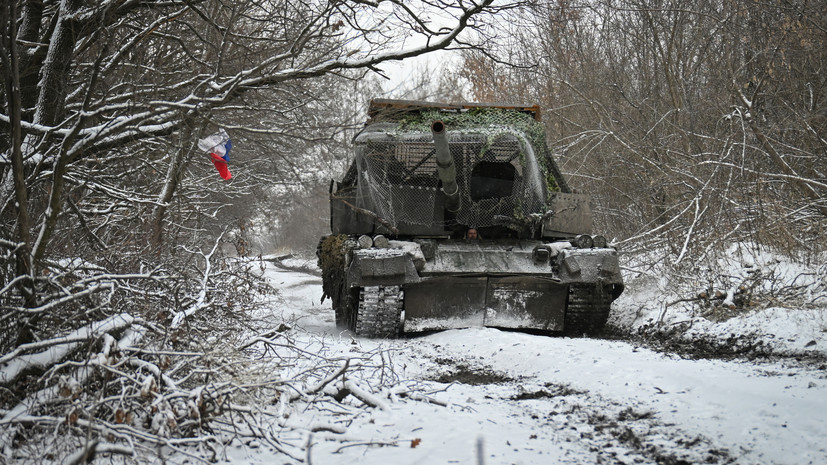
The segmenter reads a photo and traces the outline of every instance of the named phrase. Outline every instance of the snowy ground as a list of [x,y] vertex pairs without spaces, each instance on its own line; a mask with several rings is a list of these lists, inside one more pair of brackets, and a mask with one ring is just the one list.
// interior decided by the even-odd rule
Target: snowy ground
[[742,243],[733,245],[713,263],[705,267],[694,265],[684,274],[666,272],[658,266],[644,274],[626,273],[627,290],[613,305],[611,324],[622,332],[654,337],[667,336],[671,342],[670,347],[679,350],[682,340],[697,352],[702,341],[713,355],[725,356],[727,352],[748,357],[771,355],[810,359],[819,363],[827,362],[827,256],[806,265]]
[[[258,442],[243,444],[236,441],[224,453],[230,463],[413,464],[660,463],[827,464],[827,367],[784,359],[760,362],[741,360],[692,360],[637,347],[631,342],[550,337],[484,328],[447,331],[387,341],[361,339],[335,329],[329,303],[319,304],[321,294],[320,279],[312,275],[269,266],[264,276],[282,293],[273,306],[273,321],[290,321],[290,338],[334,360],[372,360],[382,366],[356,380],[379,407],[366,407],[350,397],[343,401],[352,407],[346,412],[296,409],[284,413],[293,424],[316,425],[317,433],[291,438],[302,445],[290,457]],[[802,336],[789,333],[788,317],[778,314],[779,332],[790,345],[799,346]],[[815,338],[807,350],[824,349],[824,335],[816,330],[803,338]],[[390,373],[395,377],[391,382],[384,378]]]

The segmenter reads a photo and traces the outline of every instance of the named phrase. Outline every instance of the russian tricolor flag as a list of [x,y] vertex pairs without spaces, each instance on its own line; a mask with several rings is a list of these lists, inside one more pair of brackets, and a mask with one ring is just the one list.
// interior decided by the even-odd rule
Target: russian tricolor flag
[[228,180],[233,178],[228,168],[228,163],[230,160],[230,152],[232,145],[230,138],[226,131],[222,128],[217,132],[198,141],[198,147],[206,152],[210,153],[212,161],[222,178]]

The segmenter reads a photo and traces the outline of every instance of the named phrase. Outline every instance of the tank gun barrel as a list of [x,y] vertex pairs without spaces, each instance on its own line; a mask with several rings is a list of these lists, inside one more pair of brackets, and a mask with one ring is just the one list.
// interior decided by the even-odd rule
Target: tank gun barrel
[[451,213],[457,212],[460,208],[460,198],[458,185],[456,181],[456,169],[447,139],[446,135],[445,126],[442,121],[438,120],[433,122],[431,126],[435,147],[438,175],[442,183],[442,189],[446,197],[446,209]]

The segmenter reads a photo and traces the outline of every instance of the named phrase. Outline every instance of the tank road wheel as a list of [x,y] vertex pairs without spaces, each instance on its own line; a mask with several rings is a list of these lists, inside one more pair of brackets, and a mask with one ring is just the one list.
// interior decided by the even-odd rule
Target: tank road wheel
[[400,286],[369,286],[361,288],[356,312],[355,331],[357,335],[374,338],[396,337],[400,330],[403,299],[403,292]]
[[569,291],[568,302],[564,319],[564,335],[572,337],[579,337],[585,335],[592,336],[598,334],[603,328],[608,319],[612,297],[608,290],[599,285],[571,285]]

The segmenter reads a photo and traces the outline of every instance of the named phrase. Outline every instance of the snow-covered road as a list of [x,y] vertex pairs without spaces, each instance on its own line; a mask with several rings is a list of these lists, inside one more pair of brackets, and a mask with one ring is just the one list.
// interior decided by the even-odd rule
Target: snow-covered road
[[[827,464],[827,370],[823,367],[804,367],[794,363],[705,360],[690,360],[641,348],[623,341],[560,338],[483,328],[447,331],[388,341],[358,339],[336,329],[327,303],[320,305],[320,280],[304,273],[274,269],[267,270],[267,279],[282,292],[276,314],[292,321],[297,337],[324,339],[330,353],[353,354],[385,351],[401,381],[416,383],[433,403],[385,395],[388,409],[370,409],[347,425],[347,445],[322,434],[310,438],[310,448],[305,461],[317,464],[408,464],[473,463],[500,464],[581,463],[650,463]],[[229,455],[235,463],[274,463],[272,451],[239,449]],[[315,413],[301,421],[322,421]]]

